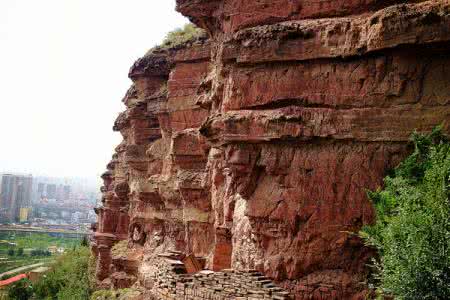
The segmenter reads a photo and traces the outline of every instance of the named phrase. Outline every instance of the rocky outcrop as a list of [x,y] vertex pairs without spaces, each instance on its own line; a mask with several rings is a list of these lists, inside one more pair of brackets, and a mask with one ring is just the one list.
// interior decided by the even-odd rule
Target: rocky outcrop
[[[195,96],[197,88],[207,73],[209,64],[209,44],[199,40],[196,44],[178,50],[170,49],[158,49],[140,59],[132,67],[129,74],[133,84],[122,100],[128,109],[119,115],[114,125],[114,129],[122,134],[124,140],[117,148],[112,160],[108,165],[108,170],[103,176],[103,207],[98,209],[98,224],[95,239],[94,249],[98,256],[97,279],[100,285],[106,287],[111,285],[118,288],[130,286],[140,279],[145,281],[146,262],[167,249],[175,249],[207,257],[211,251],[213,227],[209,197],[201,182],[204,176],[209,149],[204,138],[199,134],[198,129],[208,115],[208,111],[195,105]],[[110,250],[118,241],[127,241],[128,249],[117,254]]]
[[[134,285],[149,293],[155,284],[154,275],[159,255],[170,250],[201,258],[205,261],[205,269],[216,271],[233,268],[239,273],[255,268],[287,291],[293,299],[362,299],[366,293],[367,263],[375,252],[365,247],[355,232],[375,219],[373,209],[365,190],[380,188],[384,175],[409,153],[408,139],[412,130],[427,131],[442,123],[446,133],[450,132],[450,3],[446,1],[414,1],[403,4],[398,1],[337,1],[289,0],[267,1],[217,0],[177,0],[177,9],[209,33],[210,40],[200,39],[173,49],[159,49],[148,54],[134,64],[129,74],[133,84],[123,101],[128,109],[118,117],[114,127],[124,138],[103,176],[103,207],[98,209],[98,224],[93,247],[98,259],[97,278],[100,285],[119,287]],[[118,258],[110,250],[118,241],[126,241],[128,251]]]

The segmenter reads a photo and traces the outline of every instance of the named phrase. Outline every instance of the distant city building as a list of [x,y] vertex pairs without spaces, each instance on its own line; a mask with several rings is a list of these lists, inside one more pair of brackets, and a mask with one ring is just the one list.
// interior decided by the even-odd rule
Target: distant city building
[[19,222],[26,222],[30,219],[31,213],[31,207],[22,207],[20,208],[19,217]]
[[46,197],[49,199],[56,199],[57,189],[57,188],[56,184],[47,184],[46,189]]
[[44,196],[45,188],[45,184],[43,183],[38,183],[38,187],[37,191],[40,197]]
[[1,174],[0,195],[0,222],[24,222],[28,221],[31,209],[31,200],[33,177],[30,175]]
[[82,215],[84,215],[80,212],[76,212],[72,214],[72,223],[79,223],[81,218],[82,218]]
[[63,191],[63,186],[64,185],[60,184],[57,186],[56,197],[55,197],[58,201],[62,201],[63,199],[64,189]]
[[20,219],[28,218],[29,223],[42,225],[47,224],[61,225],[68,224],[79,226],[83,226],[95,222],[96,216],[93,209],[97,204],[97,200],[102,198],[99,192],[99,181],[80,178],[60,177],[33,176],[32,203],[32,211],[22,209],[19,215]]
[[63,188],[63,200],[66,201],[70,200],[71,194],[71,186],[69,185],[65,185]]

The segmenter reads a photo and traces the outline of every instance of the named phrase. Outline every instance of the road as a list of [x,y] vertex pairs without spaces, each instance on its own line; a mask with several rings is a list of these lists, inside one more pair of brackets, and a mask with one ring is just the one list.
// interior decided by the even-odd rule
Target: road
[[[52,258],[36,258],[30,259],[32,258],[26,260],[29,261],[35,261],[42,262],[42,261],[46,262],[52,260]],[[2,264],[11,263],[15,263],[24,261],[25,260],[0,260],[0,265]],[[0,258],[1,259],[1,256]]]
[[14,269],[4,273],[0,274],[0,278],[4,276],[5,275],[10,275],[22,272],[22,271],[26,271],[28,270],[37,268],[44,265],[44,263],[36,263],[38,264],[34,264],[21,267]]

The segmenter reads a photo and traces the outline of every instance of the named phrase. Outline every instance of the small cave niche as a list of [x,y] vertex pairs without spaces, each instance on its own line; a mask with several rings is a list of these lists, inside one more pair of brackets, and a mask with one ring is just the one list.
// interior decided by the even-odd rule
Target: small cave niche
[[129,231],[130,238],[134,244],[144,245],[146,240],[146,234],[144,231],[144,227],[142,224],[138,223],[135,223],[130,226],[130,233]]

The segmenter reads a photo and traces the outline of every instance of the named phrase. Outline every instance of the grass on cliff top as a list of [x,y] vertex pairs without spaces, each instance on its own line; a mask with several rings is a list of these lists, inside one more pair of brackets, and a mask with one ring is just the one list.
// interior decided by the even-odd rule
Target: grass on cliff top
[[198,27],[191,23],[189,23],[182,28],[178,28],[168,33],[161,44],[155,47],[150,49],[145,55],[149,55],[158,50],[170,49],[175,48],[181,47],[189,42],[193,42],[202,38],[206,38],[206,32],[202,29]]
[[369,245],[375,246],[379,252],[379,258],[374,262],[375,269],[374,284],[380,294],[379,298],[383,300],[383,294],[393,295],[397,299],[450,299],[450,141],[442,134],[439,127],[428,135],[413,134],[411,139],[414,145],[414,152],[396,168],[394,174],[385,178],[385,188],[368,193],[376,208],[377,220],[375,224],[364,227],[361,234]]

